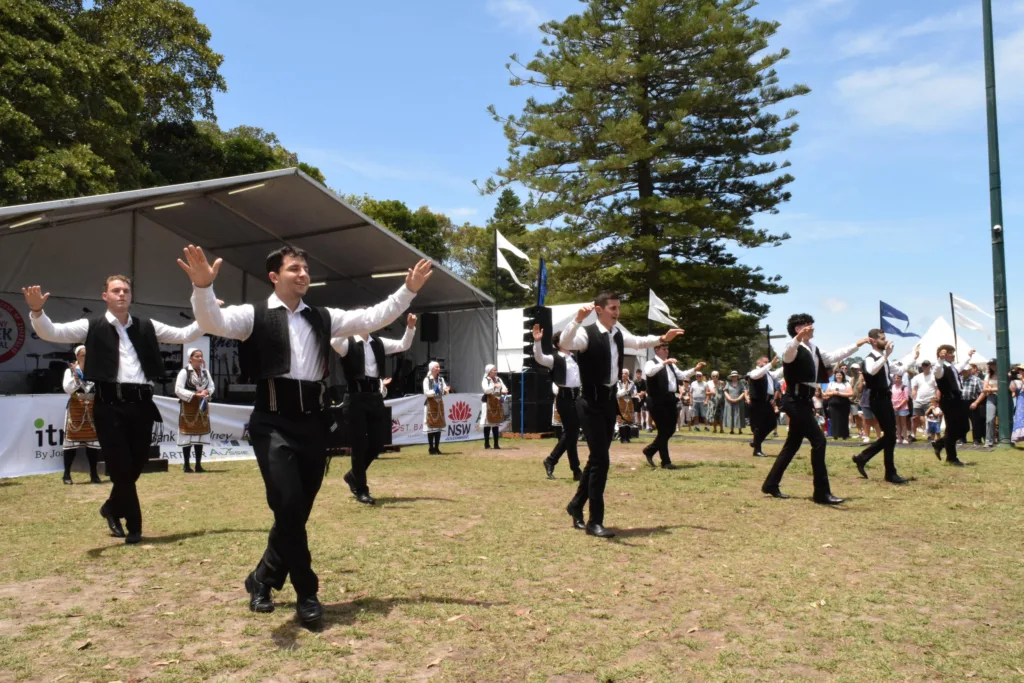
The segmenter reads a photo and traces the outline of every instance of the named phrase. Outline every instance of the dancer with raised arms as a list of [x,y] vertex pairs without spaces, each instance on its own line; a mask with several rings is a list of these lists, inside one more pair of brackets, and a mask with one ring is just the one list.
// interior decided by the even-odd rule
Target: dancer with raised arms
[[319,580],[312,568],[306,525],[325,473],[327,436],[334,424],[325,402],[331,338],[375,331],[393,322],[404,312],[431,275],[431,261],[422,260],[407,271],[405,284],[380,304],[357,311],[306,305],[302,300],[311,284],[306,251],[288,245],[269,253],[265,266],[275,292],[259,303],[219,307],[212,285],[223,261],[217,258],[211,266],[201,248],[190,245],[178,262],[194,284],[192,302],[195,318],[205,333],[241,341],[248,373],[257,383],[255,406],[249,421],[250,436],[274,519],[263,558],[245,580],[252,612],[273,612],[272,589],[280,590],[289,576],[297,594],[296,611],[302,625],[313,630],[321,626],[323,610],[318,600]]
[[653,456],[657,453],[660,458],[661,467],[665,469],[676,469],[671,460],[668,447],[669,441],[676,430],[679,407],[678,387],[689,380],[705,363],[700,361],[695,367],[685,371],[678,370],[676,358],[669,358],[669,344],[660,342],[655,348],[655,359],[647,361],[643,369],[650,403],[651,414],[654,419],[657,430],[656,438],[642,450],[649,466],[655,467]]

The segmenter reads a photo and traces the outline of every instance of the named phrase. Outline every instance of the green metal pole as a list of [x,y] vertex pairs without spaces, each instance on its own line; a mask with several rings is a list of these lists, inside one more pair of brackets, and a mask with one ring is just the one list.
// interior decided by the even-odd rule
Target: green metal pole
[[996,348],[997,354],[999,437],[1000,443],[1009,444],[1013,418],[1008,382],[1008,374],[1010,369],[1007,290],[1006,286],[1000,165],[999,152],[992,13],[991,0],[982,0],[987,113],[988,147],[990,183],[990,202],[995,320],[996,326]]

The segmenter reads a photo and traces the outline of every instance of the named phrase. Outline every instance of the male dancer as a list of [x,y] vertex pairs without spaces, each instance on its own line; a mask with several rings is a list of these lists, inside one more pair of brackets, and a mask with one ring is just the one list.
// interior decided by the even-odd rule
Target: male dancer
[[[604,494],[609,466],[609,447],[613,435],[617,413],[616,384],[622,372],[625,348],[643,349],[652,347],[659,343],[667,343],[684,332],[680,329],[672,329],[660,337],[656,336],[637,337],[616,327],[620,312],[620,298],[615,294],[606,292],[598,295],[593,304],[583,306],[562,332],[560,339],[561,347],[568,351],[578,351],[581,380],[581,396],[576,406],[589,451],[588,461],[584,469],[576,494],[566,508],[576,529],[586,529],[587,534],[602,538],[611,538],[615,534],[604,527]],[[597,322],[581,328],[582,321],[592,312],[596,312]],[[583,508],[589,499],[590,522],[584,523]]]
[[554,355],[543,354],[541,342],[544,333],[539,325],[534,325],[532,332],[534,340],[534,356],[536,361],[542,365],[552,369],[552,379],[558,390],[555,401],[562,425],[562,433],[555,447],[543,463],[548,479],[554,479],[554,469],[562,455],[567,453],[574,481],[580,481],[582,474],[577,449],[580,426],[576,405],[580,392],[580,372],[575,353],[566,352],[560,343],[562,333],[556,332],[552,335],[552,344],[558,352]]
[[256,402],[249,423],[250,438],[266,488],[267,501],[275,516],[265,553],[254,571],[245,580],[251,611],[265,613],[274,611],[271,589],[280,590],[289,574],[297,595],[296,609],[301,625],[314,630],[321,625],[323,611],[317,597],[319,579],[312,569],[306,525],[326,470],[326,438],[333,425],[324,401],[331,338],[380,329],[398,318],[431,275],[431,263],[424,259],[408,271],[405,284],[385,301],[360,311],[308,306],[302,300],[311,282],[305,251],[288,245],[270,253],[265,264],[275,291],[266,301],[219,308],[212,285],[220,268],[221,258],[211,266],[201,248],[191,245],[184,250],[186,261],[177,260],[194,285],[192,304],[197,323],[209,334],[242,341],[247,374],[257,380]]
[[383,451],[385,430],[391,429],[384,404],[381,385],[385,356],[404,352],[412,346],[417,316],[408,314],[405,335],[398,341],[369,335],[355,335],[346,338],[338,337],[331,340],[331,346],[342,358],[342,366],[348,388],[348,394],[345,406],[345,416],[348,422],[351,441],[351,469],[343,477],[356,500],[363,504],[374,505],[375,501],[369,492],[366,476],[367,468]]
[[[42,340],[58,343],[84,343],[88,360],[84,376],[97,387],[94,414],[97,436],[113,486],[109,498],[99,509],[114,537],[124,537],[127,544],[137,544],[141,541],[142,517],[136,484],[148,459],[154,421],[162,421],[153,399],[152,382],[164,374],[165,368],[159,344],[185,344],[201,337],[202,333],[195,322],[184,328],[171,327],[157,321],[129,314],[132,297],[131,280],[125,275],[113,275],[107,278],[102,296],[107,305],[107,312],[68,323],[53,323],[42,309],[51,294],[43,294],[39,286],[23,288],[33,328]],[[120,518],[126,519],[127,536],[121,524]]]
[[884,480],[897,485],[907,483],[911,480],[899,476],[894,461],[896,441],[896,417],[892,402],[891,385],[891,371],[888,359],[893,350],[893,343],[887,340],[883,330],[875,328],[868,332],[869,345],[873,348],[867,355],[863,367],[863,381],[869,393],[869,406],[882,431],[882,436],[852,459],[862,477],[868,478],[864,466],[880,451],[884,451]]
[[943,447],[946,451],[946,463],[954,466],[963,467],[964,463],[958,459],[957,442],[965,436],[970,428],[969,414],[962,399],[962,381],[961,374],[969,365],[976,350],[971,349],[966,360],[959,365],[954,365],[955,348],[951,345],[943,345],[937,348],[938,359],[933,371],[939,396],[939,404],[945,418],[946,428],[943,440],[936,439],[932,444],[936,456],[940,461]]
[[825,460],[826,439],[817,422],[813,404],[813,397],[820,384],[828,381],[831,365],[850,355],[858,348],[868,342],[867,338],[831,353],[822,353],[811,340],[814,333],[814,320],[809,314],[795,314],[790,317],[786,328],[791,338],[784,350],[783,357],[786,391],[782,406],[789,420],[789,431],[786,441],[762,487],[762,492],[777,498],[788,498],[779,488],[782,477],[804,438],[808,439],[812,447],[811,460],[814,483],[814,502],[826,505],[837,505],[845,501],[831,494]]
[[747,402],[750,408],[750,417],[752,436],[751,445],[754,457],[767,457],[762,450],[763,442],[771,432],[777,428],[777,414],[774,407],[773,402],[784,368],[772,371],[772,367],[779,361],[777,356],[769,362],[768,356],[763,356],[757,360],[757,368],[747,374],[748,383]]
[[660,455],[661,467],[665,469],[677,469],[670,459],[668,448],[669,440],[676,431],[679,408],[678,388],[680,384],[689,380],[705,363],[700,361],[692,370],[680,371],[677,367],[677,359],[669,357],[669,344],[660,342],[654,349],[656,358],[648,361],[643,368],[651,411],[657,428],[657,434],[654,440],[643,449],[643,453],[649,465],[655,467],[653,457],[656,452]]

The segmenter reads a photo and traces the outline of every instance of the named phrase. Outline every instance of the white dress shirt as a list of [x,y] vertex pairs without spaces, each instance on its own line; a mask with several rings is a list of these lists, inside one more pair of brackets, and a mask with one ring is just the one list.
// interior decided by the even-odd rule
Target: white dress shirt
[[890,366],[888,362],[888,358],[883,351],[878,351],[873,349],[867,356],[864,363],[864,371],[869,374],[875,375],[884,368],[888,386],[892,386],[892,375]]
[[765,365],[754,369],[748,373],[748,377],[752,380],[757,380],[763,377],[767,377],[768,388],[767,389],[767,396],[773,396],[778,386],[777,384],[782,378],[784,371],[784,367],[780,367],[774,371],[771,370],[771,364],[765,364]]
[[[134,324],[130,316],[127,325],[123,325],[108,309],[105,315],[106,320],[115,327],[119,338],[119,361],[117,382],[124,383],[144,384],[148,383],[142,368],[138,355],[127,334],[127,328]],[[30,314],[33,329],[39,337],[45,341],[57,343],[85,343],[89,327],[89,319],[81,319],[68,323],[53,323],[48,317],[44,310],[37,316],[34,312]],[[166,344],[186,344],[199,338],[204,335],[196,321],[183,328],[172,327],[151,319],[158,342]]]
[[[566,371],[565,388],[577,388],[581,386],[581,379],[578,365],[572,355],[559,351],[559,355],[565,360],[566,366]],[[542,349],[541,342],[535,340],[534,349],[534,356],[536,361],[545,367],[554,368],[554,359],[552,355],[543,354]]]
[[652,376],[662,371],[663,367],[672,370],[667,373],[668,385],[668,389],[670,393],[676,393],[680,382],[685,382],[696,373],[696,367],[686,371],[680,371],[674,364],[670,365],[665,364],[661,359],[656,358],[646,362],[644,369],[644,376],[649,379]]
[[[798,341],[797,337],[793,337],[788,341],[783,353],[783,361],[790,364],[796,357],[800,346],[802,346],[810,352],[814,363],[815,375],[816,377],[819,371],[818,350],[812,341],[802,343]],[[859,348],[859,344],[853,344],[830,353],[821,352],[821,359],[825,364],[830,366],[839,361],[851,355]],[[804,382],[804,384],[811,387],[818,387],[817,382]]]
[[[411,347],[415,331],[415,327],[407,327],[401,340],[395,340],[379,337],[378,338],[382,343],[385,355],[391,355],[404,352]],[[372,349],[369,345],[370,335],[353,335],[354,339],[364,345],[364,373],[366,377],[380,377],[380,372]],[[345,357],[349,350],[349,337],[336,337],[331,340],[331,346],[340,356]]]
[[958,388],[962,391],[963,385],[961,374],[964,370],[968,368],[970,364],[970,358],[957,365],[941,360],[937,360],[932,372],[936,380],[940,379],[944,376],[946,368],[948,367],[953,369],[956,383]]
[[[560,345],[570,351],[586,351],[590,342],[586,331],[574,317],[564,329],[560,336]],[[656,335],[638,337],[618,327],[618,329],[622,337],[624,348],[641,349],[652,348],[660,342],[660,337]],[[611,361],[609,371],[608,380],[605,386],[615,386],[621,376],[618,366],[618,351],[613,339],[609,338]],[[603,334],[610,334],[610,330],[598,320],[596,323],[598,331]]]
[[[220,307],[212,286],[203,288],[194,287],[191,301],[196,320],[203,331],[212,335],[244,341],[251,335],[254,322],[254,306],[249,304]],[[396,320],[409,306],[415,294],[403,286],[385,300],[371,307],[354,311],[328,308],[331,324],[330,337],[346,337],[378,330]],[[294,311],[289,310],[274,293],[267,300],[269,308],[285,308],[287,312],[291,358],[290,371],[281,377],[309,381],[321,381],[323,374],[312,325],[299,314],[308,306],[302,301]]]

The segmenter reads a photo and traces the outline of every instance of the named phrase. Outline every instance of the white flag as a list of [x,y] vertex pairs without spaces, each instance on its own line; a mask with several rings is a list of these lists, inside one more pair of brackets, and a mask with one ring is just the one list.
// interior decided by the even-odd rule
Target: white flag
[[670,317],[670,310],[666,303],[655,294],[652,289],[649,289],[649,305],[648,318],[677,328],[679,324]]
[[971,311],[979,313],[987,317],[994,319],[994,316],[988,313],[976,305],[966,300],[951,294],[954,311]]
[[987,327],[969,318],[958,310],[954,310],[954,319],[956,324],[963,328],[971,330],[983,332],[989,342],[992,342],[992,337]]
[[497,254],[497,266],[508,271],[516,284],[523,288],[528,290],[531,289],[528,285],[525,285],[519,281],[514,271],[502,252],[498,249]]
[[530,263],[532,263],[527,255],[504,237],[499,231],[495,230],[497,246],[498,250],[507,250]]

